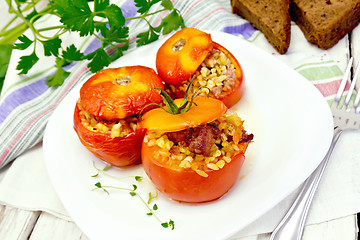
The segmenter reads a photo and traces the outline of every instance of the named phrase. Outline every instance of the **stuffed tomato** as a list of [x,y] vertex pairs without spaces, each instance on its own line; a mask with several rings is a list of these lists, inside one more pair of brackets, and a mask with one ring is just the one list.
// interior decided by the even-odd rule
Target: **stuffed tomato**
[[[142,146],[142,159],[144,170],[159,191],[172,199],[183,202],[205,202],[217,199],[224,195],[234,184],[239,178],[239,174],[245,158],[245,152],[253,137],[244,130],[243,122],[236,113],[227,114],[227,108],[221,100],[198,96],[194,98],[194,103],[187,112],[174,115],[159,108],[151,110],[144,115],[140,126],[147,129]],[[179,104],[182,100],[177,99],[174,103]]]
[[80,97],[76,104],[74,114],[74,128],[82,144],[95,155],[101,159],[115,166],[120,167],[136,164],[141,162],[141,146],[145,132],[145,130],[138,127],[138,115],[142,109],[150,103],[161,102],[161,97],[155,88],[163,88],[162,81],[152,68],[141,66],[127,66],[118,68],[111,68],[100,71],[88,79],[83,85],[80,90]]
[[217,43],[212,41],[210,34],[204,32],[193,28],[184,28],[173,35],[159,48],[156,58],[156,66],[159,76],[164,80],[167,92],[174,98],[183,98],[184,94],[192,76],[194,76],[192,94],[200,90],[204,96],[208,95],[213,98],[223,101],[228,108],[232,107],[241,99],[244,89],[244,81],[243,72],[241,66],[233,54],[224,47]]

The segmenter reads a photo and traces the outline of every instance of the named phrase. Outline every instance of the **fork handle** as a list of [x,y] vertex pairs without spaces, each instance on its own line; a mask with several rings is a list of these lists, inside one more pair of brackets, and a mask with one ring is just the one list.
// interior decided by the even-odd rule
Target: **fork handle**
[[310,206],[321,178],[326,167],[329,159],[334,148],[342,132],[339,128],[335,128],[333,138],[329,149],[325,157],[320,164],[316,169],[305,182],[299,194],[290,208],[284,217],[279,224],[275,229],[271,235],[270,240],[300,240],[302,237],[306,220]]

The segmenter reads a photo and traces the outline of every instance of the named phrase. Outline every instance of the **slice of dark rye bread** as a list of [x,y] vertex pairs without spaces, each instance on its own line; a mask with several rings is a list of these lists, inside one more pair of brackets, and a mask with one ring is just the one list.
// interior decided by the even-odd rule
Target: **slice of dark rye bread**
[[290,35],[291,19],[289,15],[289,0],[231,0],[231,4],[233,13],[237,14],[248,20],[253,26],[261,31],[269,42],[280,54],[284,54],[288,50],[290,43]]
[[291,18],[299,26],[307,40],[312,43],[323,49],[328,49],[332,47],[341,39],[355,28],[358,24],[360,20],[360,0],[291,0],[290,11]]
[[299,26],[307,40],[312,43],[323,49],[328,49],[332,47],[347,34],[353,30],[360,23],[360,0],[292,0],[289,7],[289,0],[231,0],[231,4],[233,12],[248,20],[253,26],[262,31],[267,39],[280,54],[286,53],[290,43],[290,18]]

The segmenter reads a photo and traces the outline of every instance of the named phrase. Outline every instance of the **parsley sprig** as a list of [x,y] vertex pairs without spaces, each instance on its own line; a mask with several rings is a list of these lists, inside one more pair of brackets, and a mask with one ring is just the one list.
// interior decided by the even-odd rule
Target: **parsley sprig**
[[[90,3],[86,0],[50,0],[48,5],[43,9],[38,11],[36,5],[40,0],[34,0],[30,1],[22,0],[13,1],[7,0],[9,7],[9,12],[16,16],[0,32],[0,45],[12,43],[17,39],[19,40],[13,45],[15,49],[23,50],[27,49],[30,50],[30,54],[22,56],[16,68],[20,74],[27,74],[30,69],[38,62],[40,56],[37,47],[43,47],[44,56],[55,56],[55,62],[56,72],[46,80],[49,86],[60,86],[69,73],[63,69],[63,66],[75,61],[87,60],[90,71],[96,72],[107,66],[112,62],[122,56],[129,46],[129,28],[126,23],[127,21],[138,20],[142,20],[146,22],[148,26],[148,30],[137,34],[136,39],[137,46],[148,44],[158,39],[160,35],[168,34],[174,30],[185,27],[183,19],[179,11],[175,8],[170,0],[134,0],[138,15],[129,18],[125,18],[120,7],[115,4],[111,4],[109,0],[95,0]],[[87,37],[92,36],[98,39],[102,46],[90,53],[81,52],[73,43],[65,47],[61,38],[62,34],[74,32],[78,33],[80,37]],[[58,17],[60,24],[44,28],[36,28],[35,22],[45,15],[51,15]],[[158,26],[153,26],[148,19],[150,16],[158,14],[167,11],[167,15],[162,20]],[[23,22],[15,27],[10,28],[11,24],[16,18],[20,18]],[[32,36],[23,34],[26,29],[31,29]],[[153,8],[156,4],[159,7]],[[109,51],[109,47],[113,50]]]

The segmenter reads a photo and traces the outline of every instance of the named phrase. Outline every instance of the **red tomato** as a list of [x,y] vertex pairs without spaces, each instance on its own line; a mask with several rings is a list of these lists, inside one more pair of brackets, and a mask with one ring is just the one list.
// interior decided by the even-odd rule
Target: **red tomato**
[[177,32],[166,41],[158,50],[156,58],[156,66],[158,74],[163,80],[165,82],[169,84],[178,84],[190,78],[212,49],[212,42],[210,34],[204,32],[194,28],[185,28]]
[[[202,202],[211,201],[219,198],[231,188],[238,178],[239,173],[244,161],[244,154],[249,143],[252,139],[252,136],[241,142],[243,131],[243,126],[238,123],[236,128],[232,124],[234,132],[230,137],[239,149],[234,152],[229,163],[221,159],[223,164],[215,170],[207,165],[204,160],[193,160],[194,165],[183,167],[178,163],[183,161],[170,158],[173,153],[177,151],[169,141],[167,142],[162,138],[164,134],[158,138],[149,136],[160,133],[179,133],[184,130],[193,129],[183,135],[178,134],[180,139],[190,132],[194,132],[196,127],[202,124],[201,130],[208,123],[212,123],[221,117],[226,113],[227,109],[225,105],[222,101],[216,99],[203,97],[195,97],[194,102],[195,104],[186,112],[174,115],[159,108],[151,110],[144,114],[141,127],[146,128],[148,131],[142,146],[142,161],[144,169],[147,174],[156,187],[163,193],[172,199],[185,202]],[[201,135],[196,144],[200,147],[210,141],[208,137],[210,133],[206,131],[205,135]],[[175,104],[179,106],[183,99],[175,99]],[[215,128],[221,131],[218,124],[209,124]],[[187,147],[183,145],[177,145],[177,149],[180,150],[179,146]],[[163,142],[164,147],[156,143]],[[165,151],[165,155],[161,155],[157,154]],[[214,147],[213,142],[209,147]],[[187,140],[179,140],[185,143]],[[229,127],[225,125],[224,129]]]
[[76,105],[74,113],[74,128],[82,144],[91,152],[96,156],[101,159],[109,163],[114,166],[120,167],[132,165],[141,163],[141,146],[145,133],[145,129],[138,129],[130,133],[123,137],[118,137],[112,138],[110,133],[98,132],[92,131],[85,127],[82,123],[80,118],[78,105]]
[[[162,81],[152,68],[141,66],[132,66],[128,67],[112,68],[103,70],[95,74],[84,83],[80,91],[80,98],[74,112],[74,128],[82,144],[91,152],[101,159],[115,166],[122,167],[141,162],[141,144],[146,130],[137,127],[133,130],[128,120],[129,116],[137,114],[148,104],[153,102],[158,103],[161,101],[161,97],[155,87],[163,87]],[[102,124],[115,123],[123,121],[126,130],[121,127],[122,134],[111,135],[112,124],[110,130],[99,130],[99,127],[93,126],[89,127],[92,121]],[[81,116],[81,110],[85,112],[91,117],[91,121]],[[136,119],[132,126],[137,125]],[[80,111],[78,104],[82,107]]]
[[[156,58],[156,64],[157,70],[160,76],[166,84],[167,91],[173,98],[182,98],[193,74],[202,76],[201,68],[205,65],[209,70],[215,68],[211,65],[207,65],[207,57],[211,57],[213,49],[222,52],[230,61],[234,67],[234,72],[231,70],[222,75],[228,76],[226,80],[222,80],[220,85],[212,82],[205,85],[210,91],[209,96],[223,101],[228,108],[236,104],[241,98],[244,88],[244,83],[243,72],[240,64],[230,51],[216,42],[212,42],[210,35],[197,29],[186,28],[177,32],[164,43],[158,50]],[[197,82],[196,77],[193,84],[192,95],[201,87],[204,87],[203,83]],[[182,42],[185,45],[180,50],[173,46]],[[217,71],[216,72],[222,77]]]
[[124,118],[133,114],[137,114],[141,111],[143,107],[150,103],[157,103],[161,101],[161,97],[155,87],[163,87],[162,81],[152,68],[141,66],[128,66],[125,67],[105,69],[98,72],[85,82],[80,90],[80,100],[82,108],[98,117],[108,120],[119,119]]
[[230,51],[229,52],[226,48],[215,42],[213,42],[213,45],[214,49],[217,49],[226,54],[228,58],[230,58],[231,61],[235,67],[235,71],[236,79],[235,86],[231,89],[226,90],[222,96],[218,98],[219,100],[223,101],[228,108],[229,108],[236,104],[241,98],[243,94],[244,90],[245,83],[241,66],[237,60]]
[[[223,92],[219,96],[215,96],[210,90],[209,96],[216,99],[220,100],[225,103],[225,105],[229,108],[236,104],[241,98],[243,94],[244,90],[245,83],[241,66],[238,62],[236,58],[225,48],[219,44],[213,41],[213,48],[219,50],[225,54],[231,61],[235,67],[235,71],[234,73],[236,77],[234,85],[231,89],[222,88]],[[168,93],[174,98],[180,98],[184,97],[185,91],[189,83],[189,80],[187,80],[177,85],[165,84],[165,88],[166,88]],[[198,89],[198,86],[193,86],[191,93],[195,93]]]
[[226,164],[222,169],[216,170],[208,169],[204,171],[208,174],[208,177],[203,177],[201,176],[191,169],[183,169],[173,168],[167,165],[162,164],[154,158],[154,152],[158,151],[159,147],[156,146],[150,147],[147,144],[143,143],[142,150],[142,161],[144,169],[147,174],[156,187],[165,195],[175,200],[186,202],[203,202],[215,200],[224,195],[234,184],[238,180],[238,176],[243,164],[245,158],[244,153],[240,153],[233,157],[230,163]]

